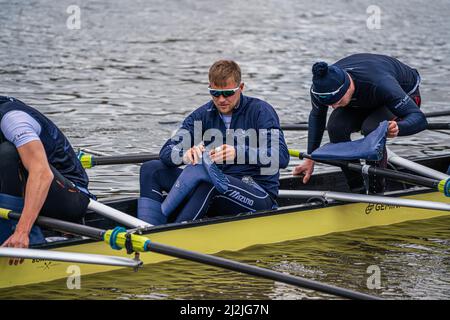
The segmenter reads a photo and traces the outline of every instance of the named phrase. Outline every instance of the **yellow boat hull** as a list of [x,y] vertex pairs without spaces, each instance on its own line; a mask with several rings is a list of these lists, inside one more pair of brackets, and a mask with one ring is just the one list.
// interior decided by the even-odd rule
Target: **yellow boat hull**
[[[450,212],[380,205],[369,205],[365,203],[335,205],[323,208],[305,210],[300,208],[290,212],[281,211],[272,214],[228,221],[221,221],[204,224],[193,224],[185,227],[148,234],[148,237],[153,241],[203,253],[213,254],[224,250],[237,251],[255,245],[261,245],[324,235],[329,233],[349,231],[371,227],[389,225],[408,221],[434,218],[450,214]],[[10,266],[7,258],[0,258],[0,288],[31,284],[67,278],[72,275],[74,264],[65,262],[26,260],[23,264],[16,266]],[[62,246],[52,250],[71,252],[90,253],[121,256],[127,256],[124,250],[119,251],[111,249],[108,245],[102,242],[90,242],[82,244]],[[115,267],[81,264],[78,266],[81,276],[119,269]],[[412,199],[446,202],[446,198],[438,192],[431,192],[405,197]],[[169,260],[173,258],[153,253],[142,253],[139,258],[146,264],[151,264]]]

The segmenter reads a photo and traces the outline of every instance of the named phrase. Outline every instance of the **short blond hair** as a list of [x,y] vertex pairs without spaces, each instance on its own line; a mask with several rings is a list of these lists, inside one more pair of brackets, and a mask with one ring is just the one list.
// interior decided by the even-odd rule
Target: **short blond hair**
[[237,85],[240,85],[241,81],[241,70],[239,66],[235,61],[229,60],[219,60],[212,65],[209,70],[209,80],[210,84],[213,84],[217,86],[225,86],[228,79],[232,77]]

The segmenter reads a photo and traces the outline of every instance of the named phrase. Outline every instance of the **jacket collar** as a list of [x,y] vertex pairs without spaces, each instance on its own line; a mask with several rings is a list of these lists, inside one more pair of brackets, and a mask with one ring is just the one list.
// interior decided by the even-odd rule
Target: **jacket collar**
[[[247,108],[249,98],[241,93],[240,94],[240,99],[238,104],[237,107],[235,107],[233,111],[233,115],[237,115],[236,116],[243,112],[243,110]],[[208,108],[208,112],[209,111],[215,110],[219,115],[220,113],[219,111],[212,100],[210,102],[210,107]]]

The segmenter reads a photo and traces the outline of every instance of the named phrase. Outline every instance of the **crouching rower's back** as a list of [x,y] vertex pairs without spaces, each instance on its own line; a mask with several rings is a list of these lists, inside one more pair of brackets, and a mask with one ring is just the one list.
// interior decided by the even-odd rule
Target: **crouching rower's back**
[[[241,72],[239,66],[233,61],[222,60],[213,64],[209,72],[209,90],[212,100],[197,109],[185,119],[180,130],[164,144],[160,152],[160,160],[147,162],[142,166],[140,175],[141,195],[139,200],[138,217],[154,225],[162,224],[171,221],[178,222],[199,219],[206,214],[235,214],[270,209],[276,206],[279,184],[279,169],[287,167],[289,160],[288,151],[276,112],[268,103],[242,94],[244,85],[241,81]],[[178,167],[184,163],[188,166],[183,170]],[[163,192],[170,192],[164,201]]]
[[[39,214],[70,221],[79,222],[83,217],[89,202],[88,177],[68,140],[52,121],[35,109],[14,98],[0,96],[0,207],[21,212],[21,217],[16,226],[7,221],[0,219],[0,242],[9,247],[27,247],[30,243],[30,234],[35,220]],[[37,243],[43,241],[42,235],[37,230],[31,242]]]

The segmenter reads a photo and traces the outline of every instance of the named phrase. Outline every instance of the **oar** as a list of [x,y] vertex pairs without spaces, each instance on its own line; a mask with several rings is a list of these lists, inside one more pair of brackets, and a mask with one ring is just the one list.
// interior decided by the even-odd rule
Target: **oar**
[[[296,124],[283,124],[281,127],[283,131],[305,131],[309,128],[308,124],[304,123],[300,123]],[[430,130],[449,130],[450,128],[450,123],[428,123],[428,125],[427,129]]]
[[336,160],[317,160],[305,153],[295,150],[290,149],[289,152],[290,155],[301,159],[306,158],[322,163],[349,169],[353,171],[360,172],[363,174],[372,174],[392,180],[431,188],[442,193],[448,197],[450,197],[450,179],[449,177],[439,180],[397,171],[389,169],[378,168],[373,166],[354,163]]
[[[89,199],[88,207],[87,208],[98,213],[99,214],[119,223],[119,224],[130,227],[136,228],[151,227],[152,225],[144,221],[122,212],[92,199]],[[22,210],[24,203],[23,198],[0,193],[0,207],[3,207],[18,211]]]
[[388,148],[387,151],[388,161],[393,164],[398,165],[417,173],[431,178],[443,180],[445,179],[449,179],[450,177],[449,175],[427,167],[401,157],[396,154]]
[[330,199],[347,202],[358,202],[380,204],[388,205],[409,207],[422,209],[446,211],[450,211],[450,204],[446,203],[430,201],[409,199],[397,198],[384,196],[368,195],[350,193],[327,191],[303,190],[279,190],[279,194],[278,197],[283,198],[301,198],[299,199],[314,197],[321,197],[325,199]]
[[[218,257],[186,250],[154,242],[143,236],[126,232],[124,228],[117,228],[113,230],[105,230],[86,226],[45,217],[38,217],[35,223],[39,225],[70,233],[89,237],[107,242],[115,249],[127,248],[127,251],[142,252],[153,252],[218,267],[251,275],[289,284],[304,288],[315,290],[351,299],[380,300],[380,298],[346,289],[278,272],[271,270]],[[21,214],[4,209],[0,211],[0,216],[4,218],[18,220]]]
[[26,259],[42,259],[54,261],[71,262],[78,263],[124,267],[131,267],[136,269],[143,264],[142,261],[121,257],[103,255],[67,252],[45,250],[18,248],[0,247],[0,257]]
[[442,111],[441,111],[425,113],[423,114],[428,118],[444,116],[450,116],[450,110],[444,110]]
[[132,164],[141,163],[152,160],[159,160],[159,154],[142,153],[138,154],[121,155],[115,156],[96,156],[89,154],[85,154],[83,153],[78,156],[84,168],[91,168],[98,165],[103,165],[126,164]]
[[92,199],[91,198],[88,205],[88,209],[89,209],[98,213],[99,214],[126,226],[136,228],[149,227],[153,226],[153,225],[127,214]]

